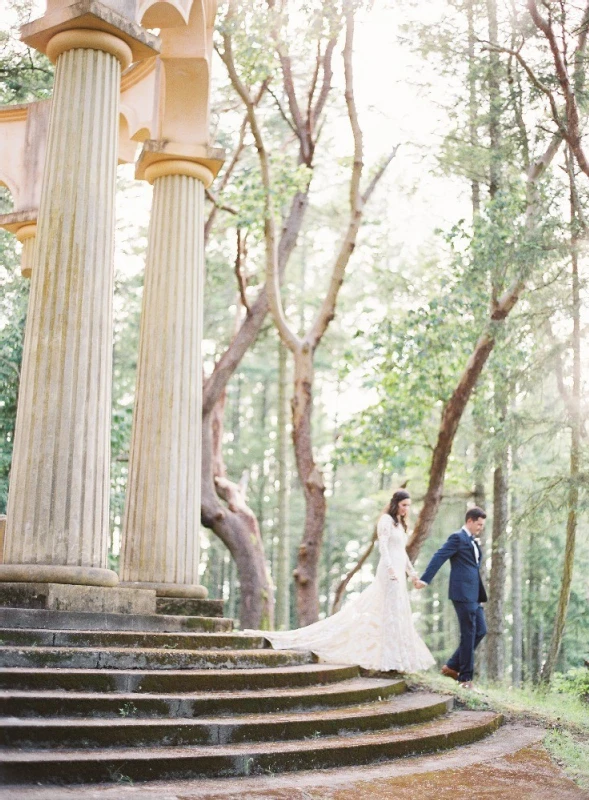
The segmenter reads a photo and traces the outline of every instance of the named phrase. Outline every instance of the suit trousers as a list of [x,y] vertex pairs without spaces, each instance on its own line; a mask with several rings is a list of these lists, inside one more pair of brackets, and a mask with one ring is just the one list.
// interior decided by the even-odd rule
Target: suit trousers
[[487,630],[483,607],[478,603],[462,601],[452,601],[458,618],[460,629],[460,645],[447,662],[447,666],[459,673],[458,682],[472,681],[474,669],[474,651],[485,635]]

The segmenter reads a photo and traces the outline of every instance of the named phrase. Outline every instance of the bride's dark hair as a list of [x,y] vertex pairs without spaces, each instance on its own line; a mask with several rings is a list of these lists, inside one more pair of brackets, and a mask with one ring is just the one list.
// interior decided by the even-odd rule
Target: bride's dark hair
[[[395,524],[399,524],[398,506],[401,502],[411,498],[408,492],[404,490],[398,490],[393,495],[386,511],[392,518]],[[405,531],[407,531],[407,523],[405,518],[401,516],[400,521]]]

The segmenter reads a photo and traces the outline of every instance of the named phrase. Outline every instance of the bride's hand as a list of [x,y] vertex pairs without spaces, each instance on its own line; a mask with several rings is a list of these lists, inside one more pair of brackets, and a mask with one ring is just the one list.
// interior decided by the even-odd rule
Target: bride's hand
[[392,567],[388,567],[388,575],[391,580],[396,581],[397,579],[396,573]]

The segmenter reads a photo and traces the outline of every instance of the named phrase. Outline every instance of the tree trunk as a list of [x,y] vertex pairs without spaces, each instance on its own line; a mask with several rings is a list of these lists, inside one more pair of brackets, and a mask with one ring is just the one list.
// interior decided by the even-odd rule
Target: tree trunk
[[534,550],[536,532],[531,528],[529,535],[527,551],[526,609],[525,638],[524,637],[525,649],[524,657],[525,671],[525,677],[527,681],[535,681],[534,655],[535,613],[537,605],[538,583],[538,579],[536,571],[536,562]]
[[[518,530],[512,527],[511,536],[511,599],[512,621],[512,686],[517,687],[521,686],[522,680],[523,638],[522,578],[523,580],[521,544]],[[516,492],[512,486],[511,499],[511,520],[517,519],[518,509],[518,500]],[[512,474],[516,473],[518,465],[517,449],[514,449],[512,456]]]
[[579,495],[581,432],[581,378],[580,289],[578,263],[578,222],[576,206],[576,193],[571,153],[569,152],[568,164],[569,168],[571,219],[572,306],[573,329],[572,343],[573,355],[573,379],[570,420],[571,434],[568,510],[564,559],[559,599],[548,655],[541,674],[541,681],[547,685],[552,678],[563,636],[570,595],[574,565]]
[[290,537],[288,513],[287,456],[288,448],[287,425],[287,387],[288,383],[287,366],[288,350],[279,339],[278,346],[278,359],[279,363],[278,378],[277,448],[278,496],[278,518],[277,522],[278,548],[276,570],[276,625],[278,629],[288,630],[290,626],[290,587],[291,581],[290,558]]
[[318,620],[319,607],[318,592],[318,566],[323,536],[326,512],[325,488],[322,474],[314,460],[312,448],[311,425],[313,373],[313,352],[308,346],[304,345],[297,349],[294,360],[294,394],[292,399],[293,439],[297,468],[305,498],[305,513],[304,536],[298,551],[297,565],[294,574],[297,591],[297,606],[298,622],[300,626],[305,626]]
[[[256,517],[246,504],[243,488],[232,483],[225,476],[221,450],[224,404],[222,398],[208,414],[203,415],[202,446],[202,501],[201,512],[203,524],[214,532],[229,550],[235,562],[240,586],[240,619],[242,627],[265,629],[273,625],[273,587],[267,571],[262,541]],[[227,502],[227,508],[220,502],[219,495]],[[230,589],[235,592],[235,585]]]
[[[255,341],[261,329],[269,308],[267,290],[263,287],[248,311],[230,345],[215,365],[213,372],[203,385],[203,423],[202,491],[201,521],[204,526],[210,528],[229,549],[236,562],[241,587],[240,618],[241,626],[255,628],[268,627],[273,617],[273,589],[267,571],[259,527],[243,496],[232,511],[220,502],[215,477],[225,475],[221,445],[222,417],[219,404],[229,381],[241,362],[245,354]],[[278,250],[278,270],[282,274],[294,247],[308,204],[308,192],[298,192],[293,199],[282,229]],[[239,420],[234,420],[236,432],[239,433]]]
[[534,683],[539,683],[541,676],[542,665],[544,658],[544,622],[542,618],[537,621],[537,626],[534,633],[533,646],[533,665],[534,669],[533,678]]
[[[265,505],[264,498],[266,495],[266,485],[265,458],[264,451],[262,451],[259,467],[259,475],[257,489],[256,516],[259,528],[261,532],[265,530]],[[268,378],[266,375],[263,380],[262,390],[260,399],[259,420],[259,428],[261,441],[265,441],[267,435],[266,430],[268,395]],[[272,547],[271,539],[268,551],[270,558],[270,563],[272,563],[271,553]]]
[[[475,506],[485,509],[486,505],[486,493],[485,482],[486,460],[483,444],[487,433],[484,426],[484,419],[486,416],[486,403],[480,398],[475,395],[473,403],[473,417],[475,433],[473,471],[473,499]],[[484,558],[480,568],[480,573],[483,583],[487,586],[486,561]],[[484,529],[481,535],[481,540],[484,553],[488,552],[486,547],[487,531]],[[484,411],[481,405],[484,403]],[[485,645],[484,640],[481,647]]]
[[235,619],[237,615],[238,584],[236,572],[236,564],[235,560],[231,558],[228,565],[228,588],[227,611],[228,618]]
[[423,505],[407,547],[408,554],[414,562],[422,545],[429,535],[441,502],[446,469],[456,431],[472,392],[495,343],[495,336],[489,330],[484,332],[479,339],[456,388],[443,410],[437,441],[433,454],[430,469],[428,485]]
[[[487,82],[489,97],[489,183],[489,196],[493,201],[499,189],[502,158],[500,147],[501,130],[500,126],[502,106],[502,100],[500,91],[501,65],[499,54],[491,48],[488,53],[488,61]],[[487,9],[489,42],[496,46],[498,42],[498,28],[496,0],[486,0]]]
[[508,509],[508,448],[504,429],[507,406],[506,395],[507,388],[502,379],[498,378],[495,383],[495,399],[498,422],[496,435],[497,439],[493,489],[493,517],[491,559],[491,569],[489,587],[489,601],[487,605],[487,615],[488,633],[486,638],[487,672],[488,678],[493,681],[500,681],[504,676],[504,605],[506,570],[505,540],[509,514]]
[[[475,47],[477,42],[474,24],[474,15],[473,0],[468,0],[466,6],[468,29],[468,75],[469,97],[468,115],[469,121],[469,142],[474,152],[478,145],[478,139],[477,120],[479,103],[478,102],[476,80],[476,68]],[[474,178],[471,182],[471,199],[473,214],[473,220],[480,210],[480,182]]]

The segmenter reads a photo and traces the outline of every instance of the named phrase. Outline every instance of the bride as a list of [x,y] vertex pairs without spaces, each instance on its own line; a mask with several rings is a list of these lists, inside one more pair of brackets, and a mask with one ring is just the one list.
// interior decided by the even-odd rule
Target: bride
[[377,525],[380,558],[374,582],[335,614],[309,626],[290,631],[262,633],[275,649],[311,650],[324,662],[343,664],[354,664],[367,669],[383,671],[414,672],[429,669],[435,662],[429,650],[414,628],[405,574],[415,582],[418,577],[406,553],[407,523],[411,501],[408,492],[398,491],[393,495],[388,508],[381,516]]

